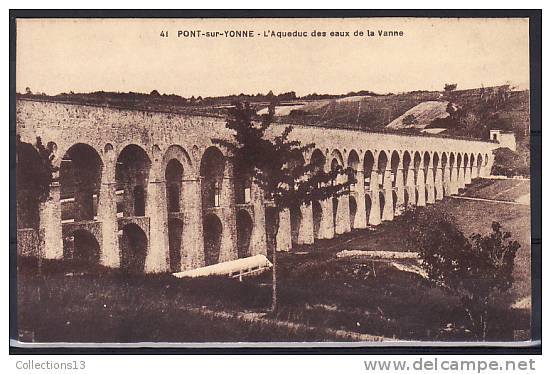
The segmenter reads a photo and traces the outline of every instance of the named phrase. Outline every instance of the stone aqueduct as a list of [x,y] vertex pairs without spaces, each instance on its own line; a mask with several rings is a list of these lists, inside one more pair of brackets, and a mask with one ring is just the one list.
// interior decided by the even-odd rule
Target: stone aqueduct
[[[34,228],[27,209],[18,209],[18,250],[36,232],[44,258],[84,257],[110,267],[118,267],[147,272],[179,271],[267,252],[267,236],[272,235],[270,222],[274,214],[264,200],[260,189],[234,174],[230,158],[225,157],[224,150],[213,145],[210,139],[230,137],[223,118],[183,115],[41,101],[17,100],[17,131],[23,141],[33,143],[38,135],[55,153],[54,163],[60,168],[58,181],[52,184],[49,199],[35,208],[40,222]],[[393,219],[408,204],[423,206],[457,193],[475,178],[488,175],[493,161],[492,150],[498,146],[495,142],[435,137],[363,132],[351,130],[295,126],[292,136],[306,143],[314,142],[317,148],[304,156],[306,162],[317,162],[327,169],[339,164],[352,167],[356,171],[357,181],[348,194],[331,200],[317,202],[299,209],[280,213],[280,228],[276,238],[278,250],[289,250],[294,244],[306,244]]]

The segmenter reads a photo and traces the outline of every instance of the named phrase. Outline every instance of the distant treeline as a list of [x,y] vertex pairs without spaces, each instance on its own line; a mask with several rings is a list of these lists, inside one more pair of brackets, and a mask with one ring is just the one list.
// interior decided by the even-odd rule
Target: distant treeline
[[31,98],[36,97],[40,98],[49,97],[62,100],[88,101],[97,103],[122,102],[140,102],[145,101],[163,103],[176,106],[195,105],[220,105],[231,104],[237,101],[278,103],[296,100],[308,100],[335,99],[353,96],[386,96],[367,90],[354,91],[344,94],[324,94],[312,93],[301,97],[296,95],[295,91],[284,92],[276,95],[271,90],[266,94],[259,93],[255,94],[247,94],[241,93],[237,95],[215,96],[212,97],[192,96],[188,98],[174,94],[161,94],[156,90],[151,91],[149,94],[136,92],[113,92],[97,91],[89,93],[76,93],[72,92],[59,94],[54,96],[50,96],[43,93],[34,93],[27,87],[25,94],[17,93],[18,96]]

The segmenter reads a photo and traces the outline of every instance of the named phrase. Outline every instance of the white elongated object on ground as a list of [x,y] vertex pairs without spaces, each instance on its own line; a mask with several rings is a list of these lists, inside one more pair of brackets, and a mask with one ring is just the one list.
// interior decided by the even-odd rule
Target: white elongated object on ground
[[344,250],[337,253],[336,256],[337,258],[350,257],[364,257],[382,259],[418,259],[418,252],[409,252],[401,251],[403,252],[393,251],[378,251],[348,250]]
[[272,263],[268,260],[266,256],[260,254],[253,256],[239,259],[207,266],[199,268],[176,273],[172,275],[179,278],[192,277],[190,278],[216,275],[227,276],[235,278],[240,278],[244,276],[247,276],[264,272],[272,267]]

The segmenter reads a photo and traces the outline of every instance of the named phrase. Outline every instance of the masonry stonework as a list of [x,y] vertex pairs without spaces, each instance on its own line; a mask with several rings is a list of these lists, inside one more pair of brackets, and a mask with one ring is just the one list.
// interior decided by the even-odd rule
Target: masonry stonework
[[[224,156],[218,159],[223,175],[209,177],[217,167],[215,163],[209,170],[200,170],[208,148],[216,147],[212,139],[232,139],[222,117],[184,115],[20,99],[17,103],[17,132],[23,142],[34,143],[37,137],[55,146],[55,164],[63,168],[71,164],[78,145],[84,145],[96,154],[100,164],[97,171],[97,191],[66,179],[64,174],[52,185],[49,199],[40,206],[40,228],[21,227],[18,237],[24,253],[32,253],[28,243],[42,243],[42,257],[60,260],[64,255],[64,243],[73,237],[71,226],[89,232],[98,249],[99,263],[109,267],[122,267],[121,260],[134,255],[131,251],[144,250],[143,272],[166,272],[172,269],[185,270],[204,266],[207,260],[213,258],[218,262],[233,260],[239,257],[238,238],[246,238],[246,255],[267,254],[266,216],[267,204],[260,189],[252,183],[249,201],[237,201],[239,179],[233,173],[230,155],[223,149],[217,150]],[[357,180],[349,194],[301,207],[294,217],[288,209],[280,213],[280,226],[276,237],[278,250],[289,251],[297,244],[312,244],[319,239],[329,239],[349,231],[391,220],[408,205],[423,206],[457,193],[476,178],[487,176],[493,161],[492,151],[499,145],[495,142],[432,136],[419,136],[340,129],[294,126],[291,137],[305,144],[314,143],[318,155],[323,155],[326,170],[336,163],[354,168]],[[180,173],[175,182],[167,183],[168,164],[176,165]],[[140,157],[141,163],[134,163],[136,157],[125,158],[120,155],[129,150]],[[281,133],[286,124],[273,124],[273,134]],[[40,231],[44,240],[22,239],[37,237]],[[87,209],[94,214],[80,214],[80,209]],[[174,202],[169,199],[169,194],[175,194]],[[238,214],[244,221],[237,221]]]

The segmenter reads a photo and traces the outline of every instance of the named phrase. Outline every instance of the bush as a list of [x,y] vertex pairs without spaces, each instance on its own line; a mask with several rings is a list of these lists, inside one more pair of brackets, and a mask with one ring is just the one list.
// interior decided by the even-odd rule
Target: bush
[[501,148],[494,149],[494,161],[491,173],[493,175],[503,175],[510,177],[519,175],[524,176],[530,176],[530,163],[528,154],[524,156],[508,148]]
[[501,225],[497,222],[492,222],[492,231],[489,235],[473,234],[467,238],[447,216],[432,208],[405,211],[411,222],[408,238],[418,249],[423,268],[427,272],[429,279],[449,292],[459,297],[470,322],[470,330],[480,341],[489,339],[488,332],[502,333],[488,325],[499,320],[498,315],[505,307],[505,293],[512,287],[514,258],[521,245],[516,241],[511,240],[511,233],[502,231]]

